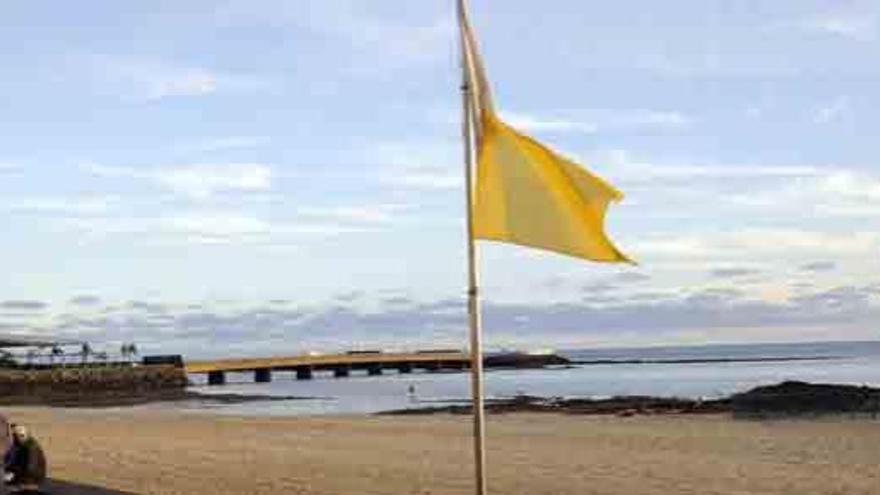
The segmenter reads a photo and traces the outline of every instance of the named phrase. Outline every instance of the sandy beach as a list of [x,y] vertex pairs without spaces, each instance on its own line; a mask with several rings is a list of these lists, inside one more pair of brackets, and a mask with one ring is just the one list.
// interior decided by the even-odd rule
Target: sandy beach
[[[17,407],[2,411],[12,420],[30,424],[48,453],[52,478],[143,494],[378,494],[472,494],[470,422],[467,416],[381,417],[376,416],[283,418],[239,417],[138,409],[94,410]],[[845,419],[753,421],[735,420],[725,415],[630,417],[516,413],[489,417],[490,492],[557,495],[608,494],[880,494],[880,471],[877,467],[880,423],[864,419]]]

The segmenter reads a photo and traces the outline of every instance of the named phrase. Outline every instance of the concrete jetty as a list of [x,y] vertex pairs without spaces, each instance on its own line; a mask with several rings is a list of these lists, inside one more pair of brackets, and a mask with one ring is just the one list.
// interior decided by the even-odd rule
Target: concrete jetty
[[[210,385],[225,384],[227,372],[253,372],[255,382],[271,382],[273,371],[293,371],[299,380],[312,379],[315,372],[326,372],[338,378],[347,377],[354,371],[365,372],[369,375],[380,375],[387,371],[406,373],[421,370],[433,372],[447,370],[464,370],[470,368],[470,357],[463,351],[420,351],[404,353],[388,353],[377,351],[354,351],[338,354],[309,354],[281,357],[220,359],[216,360],[186,361],[184,367],[187,374],[206,374]],[[488,368],[509,367],[538,367],[550,365],[564,365],[570,363],[566,358],[553,354],[501,353],[484,356],[484,366]]]

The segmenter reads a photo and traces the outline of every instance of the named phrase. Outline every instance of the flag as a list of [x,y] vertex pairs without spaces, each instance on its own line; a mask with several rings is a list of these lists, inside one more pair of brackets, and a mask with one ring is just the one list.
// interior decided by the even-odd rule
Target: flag
[[475,238],[510,243],[548,250],[588,260],[606,262],[631,262],[612,242],[605,233],[604,220],[608,204],[622,199],[622,193],[601,179],[537,141],[517,131],[502,121],[495,112],[487,79],[465,9],[460,9],[465,69],[468,75],[477,155],[472,217]]

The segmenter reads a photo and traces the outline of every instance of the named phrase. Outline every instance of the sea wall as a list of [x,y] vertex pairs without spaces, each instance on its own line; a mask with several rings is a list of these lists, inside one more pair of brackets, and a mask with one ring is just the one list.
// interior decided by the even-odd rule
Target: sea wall
[[183,368],[166,365],[145,366],[77,367],[57,367],[49,369],[23,370],[0,370],[0,404],[74,404],[81,403],[87,405],[104,401],[126,401],[153,400],[158,396],[172,396],[183,393],[188,382]]

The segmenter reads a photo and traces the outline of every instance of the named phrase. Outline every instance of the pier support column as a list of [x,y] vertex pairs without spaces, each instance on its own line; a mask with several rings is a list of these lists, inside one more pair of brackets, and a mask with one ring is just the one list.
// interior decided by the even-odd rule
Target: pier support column
[[397,365],[397,369],[399,373],[404,374],[412,373],[412,364],[407,362],[405,363],[401,363]]
[[226,383],[225,376],[225,371],[212,371],[208,373],[208,385],[222,385]]
[[447,369],[458,370],[464,370],[466,367],[466,363],[463,361],[448,361],[443,363],[442,364],[443,368]]
[[382,366],[380,365],[370,365],[368,368],[368,375],[371,376],[377,376],[382,374]]
[[312,379],[313,371],[311,367],[307,366],[297,366],[296,369],[296,374],[297,380],[308,380]]
[[333,373],[334,373],[334,377],[339,378],[341,378],[348,377],[350,373],[350,368],[346,366],[339,366],[341,367],[334,368]]
[[272,381],[271,369],[267,368],[261,368],[254,370],[254,379],[255,383],[268,383]]

